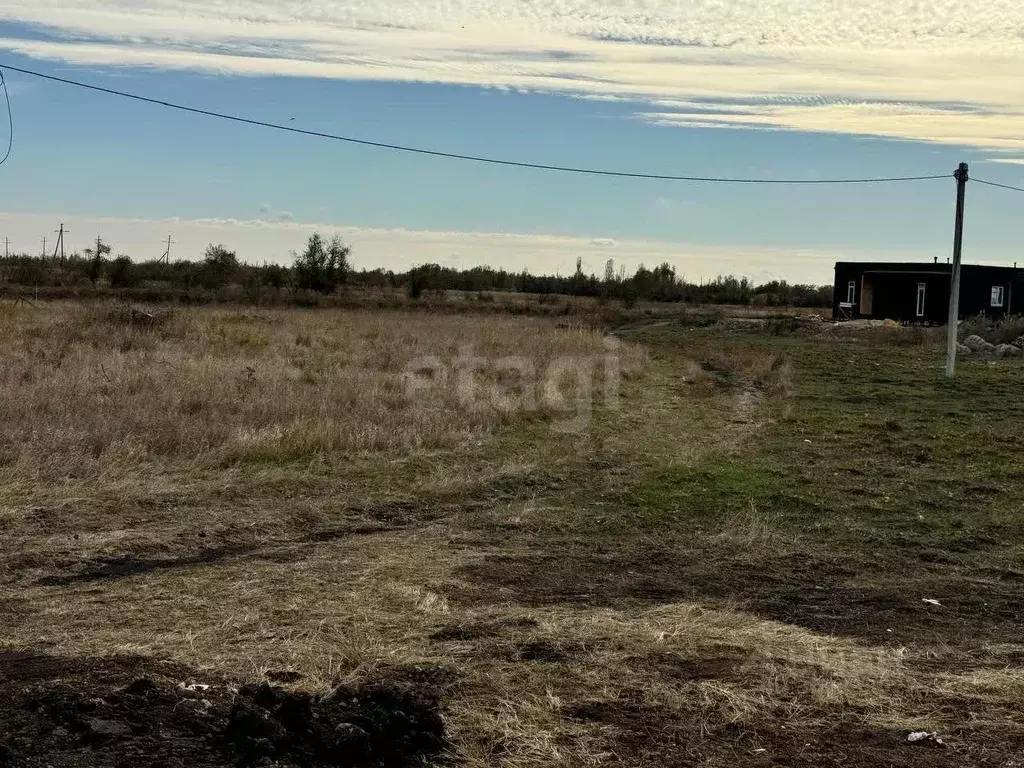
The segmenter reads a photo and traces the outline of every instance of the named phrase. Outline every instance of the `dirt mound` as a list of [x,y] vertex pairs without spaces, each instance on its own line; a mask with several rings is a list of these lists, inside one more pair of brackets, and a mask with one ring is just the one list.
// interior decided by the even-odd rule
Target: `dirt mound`
[[274,765],[283,768],[312,766],[358,768],[365,766],[413,766],[441,753],[446,745],[436,690],[423,682],[430,676],[408,675],[356,687],[342,686],[324,698],[262,684],[250,684],[236,690],[222,681],[205,681],[209,686],[192,684],[196,677],[186,669],[137,659],[61,659],[30,654],[2,653],[0,657],[0,765],[27,768],[128,768],[135,765],[174,768]]
[[247,686],[241,690],[230,713],[225,733],[228,745],[238,765],[253,765],[267,759],[278,765],[369,766],[402,766],[422,763],[417,757],[438,753],[444,747],[443,724],[435,705],[406,690],[377,685],[357,689],[340,688],[324,699],[315,699],[306,694],[285,691],[263,684]]

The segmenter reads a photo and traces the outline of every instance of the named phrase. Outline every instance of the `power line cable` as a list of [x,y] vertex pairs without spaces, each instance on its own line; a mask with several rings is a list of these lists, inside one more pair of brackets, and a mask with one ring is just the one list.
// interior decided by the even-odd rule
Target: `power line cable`
[[2,85],[4,91],[7,109],[8,113],[10,130],[8,147],[4,156],[0,161],[0,166],[6,163],[11,155],[13,148],[13,135],[14,131],[13,122],[13,117],[9,93],[2,69],[0,69],[0,85]]
[[419,148],[309,130],[207,110],[122,91],[102,87],[0,63],[0,68],[76,87],[208,117],[302,135],[409,153],[495,165],[599,176],[660,180],[734,184],[773,184],[796,185],[859,184],[923,181],[950,178],[951,174],[870,178],[824,179],[773,179],[709,177],[626,172],[598,169],[524,162],[481,156]]
[[1024,188],[994,182],[981,179],[972,176],[970,180],[981,184],[1020,192],[1024,192]]

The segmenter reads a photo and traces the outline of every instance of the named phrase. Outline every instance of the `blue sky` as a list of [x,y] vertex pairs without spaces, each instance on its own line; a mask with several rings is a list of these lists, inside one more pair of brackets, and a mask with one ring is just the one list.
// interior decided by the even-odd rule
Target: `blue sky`
[[[446,10],[412,0],[378,4],[245,0],[214,12],[191,0],[63,2],[0,2],[0,62],[209,109],[373,140],[526,161],[668,174],[818,178],[951,173],[959,161],[970,161],[974,175],[1009,184],[1024,184],[1024,50],[1016,38],[1024,13],[1011,4],[990,13],[936,2],[930,14],[903,0],[884,5],[896,14],[889,25],[869,23],[875,0],[843,13],[817,13],[809,0],[726,1],[724,18],[700,0],[686,11],[668,2],[595,2],[584,15],[570,5],[467,1]],[[664,258],[694,278],[725,272],[826,282],[837,258],[945,258],[950,249],[954,185],[948,180],[883,186],[745,187],[588,177],[481,165],[348,145],[210,120],[9,73],[16,128],[14,154],[1,171],[7,195],[0,207],[0,232],[20,250],[38,249],[50,221],[76,221],[69,242],[81,246],[99,230],[132,256],[172,233],[183,257],[193,256],[205,240],[219,237],[251,261],[286,258],[313,227],[336,228],[352,240],[361,266],[401,266],[432,260],[566,272],[580,253],[596,272],[609,257],[627,265]],[[967,258],[976,261],[1015,262],[1024,231],[1018,212],[1024,195],[973,185],[968,194]],[[960,13],[974,11],[973,41],[957,26]],[[960,65],[951,79],[949,59]]]

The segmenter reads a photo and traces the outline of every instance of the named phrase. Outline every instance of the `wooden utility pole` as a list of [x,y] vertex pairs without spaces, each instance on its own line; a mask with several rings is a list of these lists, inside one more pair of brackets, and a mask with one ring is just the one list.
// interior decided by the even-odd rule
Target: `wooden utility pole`
[[55,260],[58,249],[60,253],[60,262],[63,267],[65,262],[64,235],[68,233],[68,231],[64,229],[63,223],[60,224],[60,229],[56,231],[58,235],[58,239],[54,253],[54,258]]
[[47,254],[47,250],[46,246],[47,238],[45,237],[43,238],[42,239],[42,256],[45,260]]
[[962,248],[966,185],[969,178],[968,163],[961,163],[954,175],[957,182],[957,193],[953,257],[947,330],[947,352],[946,375],[950,378],[954,376],[957,350]]
[[169,235],[167,239],[167,243],[165,252],[161,257],[158,263],[163,262],[170,264],[170,255],[171,245],[173,244],[172,237]]

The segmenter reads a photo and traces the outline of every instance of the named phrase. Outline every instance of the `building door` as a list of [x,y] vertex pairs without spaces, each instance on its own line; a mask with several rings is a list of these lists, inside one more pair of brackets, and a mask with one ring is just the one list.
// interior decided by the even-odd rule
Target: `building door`
[[927,284],[922,282],[918,283],[917,290],[916,316],[920,318],[925,316]]
[[860,314],[863,316],[871,316],[873,309],[873,286],[866,276],[862,276]]

